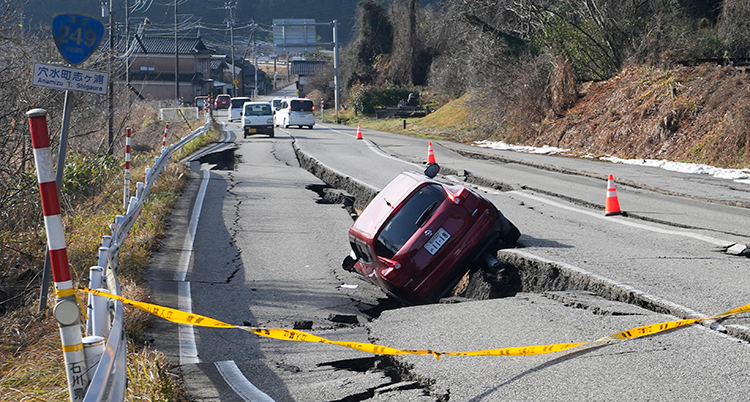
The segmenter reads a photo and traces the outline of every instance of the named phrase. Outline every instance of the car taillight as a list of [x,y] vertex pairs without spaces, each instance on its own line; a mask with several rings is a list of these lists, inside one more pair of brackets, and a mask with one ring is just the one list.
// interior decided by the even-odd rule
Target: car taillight
[[401,268],[401,264],[396,261],[382,257],[378,257],[379,262],[385,266],[380,269],[380,276],[384,278],[389,278],[389,274],[391,278],[396,275],[396,271]]
[[468,196],[468,190],[462,186],[459,191],[455,194],[445,187],[443,187],[448,197],[455,205],[459,205],[464,201],[465,201]]

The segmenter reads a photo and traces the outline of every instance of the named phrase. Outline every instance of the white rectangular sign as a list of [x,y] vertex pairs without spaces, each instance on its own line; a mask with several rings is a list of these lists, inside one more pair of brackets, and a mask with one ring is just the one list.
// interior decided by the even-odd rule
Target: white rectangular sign
[[104,95],[108,94],[109,74],[93,70],[89,70],[51,64],[35,63],[33,72],[32,85],[50,88],[54,89],[78,91]]
[[313,51],[318,49],[315,19],[273,19],[273,34],[275,51],[299,52],[306,51]]

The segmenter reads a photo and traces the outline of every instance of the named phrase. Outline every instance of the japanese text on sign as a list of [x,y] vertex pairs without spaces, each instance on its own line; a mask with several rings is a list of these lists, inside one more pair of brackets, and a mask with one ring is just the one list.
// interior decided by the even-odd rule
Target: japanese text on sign
[[104,95],[108,94],[109,74],[107,73],[91,70],[81,69],[57,65],[39,63],[35,63],[33,72],[32,85],[63,90],[69,90],[85,92]]

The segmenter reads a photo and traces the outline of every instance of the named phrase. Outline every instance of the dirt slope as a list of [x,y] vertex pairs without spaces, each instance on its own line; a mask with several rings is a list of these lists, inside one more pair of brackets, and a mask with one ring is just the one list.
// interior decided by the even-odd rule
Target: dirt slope
[[644,67],[629,68],[611,80],[592,84],[582,90],[582,96],[564,117],[545,120],[538,128],[536,136],[524,145],[548,145],[571,149],[583,154],[610,155],[626,158],[667,159],[675,161],[704,163],[721,167],[742,168],[750,166],[750,76],[742,70],[714,65],[703,65],[696,67],[681,67],[667,70]]

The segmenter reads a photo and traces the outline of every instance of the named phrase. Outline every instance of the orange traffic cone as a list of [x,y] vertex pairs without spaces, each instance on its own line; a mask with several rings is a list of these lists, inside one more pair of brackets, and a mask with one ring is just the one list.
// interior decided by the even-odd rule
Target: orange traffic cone
[[358,140],[362,140],[363,138],[361,130],[361,126],[362,125],[358,124],[357,135],[356,139]]
[[620,208],[618,199],[614,183],[613,175],[610,174],[608,180],[608,184],[606,200],[605,207],[605,216],[622,215],[623,213]]
[[428,158],[427,162],[428,164],[432,164],[436,163],[436,162],[433,149],[432,144],[433,143],[429,142],[428,149]]

